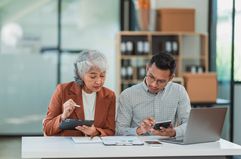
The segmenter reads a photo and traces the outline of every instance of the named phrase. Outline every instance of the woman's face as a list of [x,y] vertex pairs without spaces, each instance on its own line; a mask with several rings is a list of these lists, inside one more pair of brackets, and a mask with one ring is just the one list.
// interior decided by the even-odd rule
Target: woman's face
[[84,83],[84,87],[83,88],[86,93],[98,92],[103,86],[105,81],[106,72],[104,71],[102,71],[98,68],[92,68],[87,72],[85,73],[83,79]]

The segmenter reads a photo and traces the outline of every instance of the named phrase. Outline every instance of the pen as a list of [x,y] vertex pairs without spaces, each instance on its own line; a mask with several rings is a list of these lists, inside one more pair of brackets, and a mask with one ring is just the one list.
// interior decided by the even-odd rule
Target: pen
[[80,107],[80,105],[75,104],[74,106],[76,107]]

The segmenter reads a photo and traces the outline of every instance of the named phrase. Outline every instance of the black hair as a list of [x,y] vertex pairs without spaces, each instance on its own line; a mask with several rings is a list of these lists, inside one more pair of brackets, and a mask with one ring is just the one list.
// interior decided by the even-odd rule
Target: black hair
[[157,67],[158,68],[164,70],[170,70],[171,75],[174,74],[176,68],[176,64],[175,60],[170,54],[164,52],[160,53],[153,55],[153,56],[149,63],[150,67],[154,62]]

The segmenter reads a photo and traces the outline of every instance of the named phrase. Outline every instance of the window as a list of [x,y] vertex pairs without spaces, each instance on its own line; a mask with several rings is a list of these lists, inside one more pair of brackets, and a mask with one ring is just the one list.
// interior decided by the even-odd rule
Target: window
[[218,0],[217,3],[217,29],[217,39],[216,37],[217,55],[216,60],[218,79],[220,81],[229,81],[230,79],[231,60],[231,56],[232,28],[232,1],[220,0]]
[[[61,22],[62,30],[61,47],[62,51],[61,62],[61,73],[60,82],[68,82],[73,80],[73,60],[77,54],[69,54],[75,50],[88,49],[98,49],[108,56],[108,64],[115,67],[115,34],[119,29],[118,8],[119,1],[107,0],[46,0],[42,1],[30,0],[0,0],[0,6],[0,82],[0,135],[39,135],[42,131],[42,121],[45,116],[49,102],[56,85],[59,78],[57,74],[59,66],[57,65],[58,59],[58,52],[57,48],[58,40],[58,24],[57,20],[58,14],[58,3],[61,3],[62,17]],[[108,71],[106,83],[108,83],[108,87],[113,89],[115,85],[115,68],[111,67]]]
[[235,7],[236,11],[235,16],[235,32],[234,51],[234,80],[237,81],[241,82],[241,61],[240,63],[241,57],[241,44],[240,46],[241,38],[241,7],[241,2],[240,0],[236,0],[235,3]]
[[[219,81],[226,81],[230,80],[231,58],[232,32],[232,13],[233,1],[219,0],[217,2],[217,11],[218,15],[217,22],[217,55],[216,60],[218,76]],[[241,2],[240,0],[236,0],[235,2],[235,6],[236,12],[235,12],[234,41],[234,80],[240,82],[241,80],[241,65],[240,61],[241,57],[241,47],[240,43],[241,39]]]

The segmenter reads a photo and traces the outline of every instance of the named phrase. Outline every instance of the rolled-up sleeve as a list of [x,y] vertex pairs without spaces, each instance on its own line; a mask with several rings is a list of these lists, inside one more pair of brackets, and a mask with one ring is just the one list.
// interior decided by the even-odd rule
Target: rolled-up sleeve
[[190,101],[189,97],[184,87],[180,87],[179,100],[179,101],[177,109],[177,117],[178,125],[180,126],[175,127],[176,133],[176,137],[179,137],[184,135],[186,130],[187,123],[189,116],[191,108]]
[[127,135],[125,136],[132,135],[137,135],[136,132],[136,128],[131,128],[132,115],[132,111],[131,104],[129,101],[128,96],[126,93],[122,93],[119,97],[117,104],[117,113],[116,130],[116,135]]

